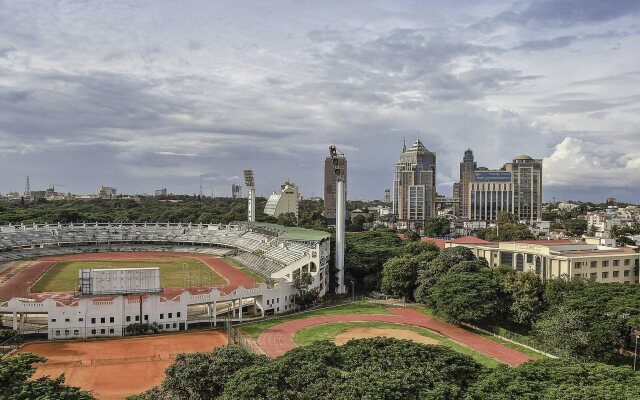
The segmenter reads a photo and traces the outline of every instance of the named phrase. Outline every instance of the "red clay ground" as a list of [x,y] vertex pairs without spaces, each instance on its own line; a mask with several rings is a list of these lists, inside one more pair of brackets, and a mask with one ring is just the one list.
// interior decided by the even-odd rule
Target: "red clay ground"
[[220,331],[200,331],[175,334],[118,339],[87,341],[82,342],[70,341],[35,343],[28,344],[21,348],[20,352],[32,352],[48,358],[47,362],[37,367],[36,377],[48,375],[55,378],[64,372],[67,384],[80,387],[85,390],[92,391],[97,398],[103,400],[121,399],[129,395],[140,393],[157,385],[164,379],[164,370],[171,364],[178,353],[208,352],[217,347],[221,347],[227,344],[226,335]]
[[[156,259],[164,257],[185,257],[194,258],[204,263],[225,279],[228,283],[218,289],[225,293],[229,293],[241,285],[248,289],[256,286],[255,280],[217,257],[213,256],[168,252],[107,252],[105,253],[93,253],[46,257],[41,258],[13,276],[0,286],[0,300],[7,300],[13,297],[34,297],[29,291],[30,286],[50,268],[57,262],[75,260],[101,261],[118,260],[133,260]],[[165,288],[165,296],[171,297],[180,293],[184,289],[178,288]]]
[[285,322],[271,327],[264,331],[258,338],[258,344],[270,358],[277,357],[296,347],[293,341],[294,334],[302,329],[316,325],[337,322],[365,322],[369,321],[398,323],[422,327],[439,333],[452,340],[503,363],[513,366],[517,366],[532,359],[530,356],[489,340],[459,327],[430,317],[411,308],[389,308],[394,315],[379,315],[357,314],[322,316],[299,319]]

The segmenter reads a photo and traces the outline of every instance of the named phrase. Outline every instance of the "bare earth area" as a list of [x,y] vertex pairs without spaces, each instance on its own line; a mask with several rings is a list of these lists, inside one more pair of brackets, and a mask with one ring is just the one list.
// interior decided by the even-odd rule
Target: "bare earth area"
[[129,338],[77,342],[68,341],[33,343],[25,345],[19,352],[31,352],[48,358],[47,362],[37,367],[36,377],[48,375],[54,378],[64,373],[67,384],[91,391],[98,399],[109,400],[121,399],[129,395],[140,393],[157,385],[164,379],[164,371],[173,361],[178,353],[207,352],[227,344],[226,335],[221,331],[199,331],[185,333]]
[[381,337],[410,340],[423,344],[439,344],[438,340],[421,335],[415,331],[404,329],[394,329],[359,327],[353,327],[337,335],[334,340],[336,345],[342,345],[353,339],[359,339]]

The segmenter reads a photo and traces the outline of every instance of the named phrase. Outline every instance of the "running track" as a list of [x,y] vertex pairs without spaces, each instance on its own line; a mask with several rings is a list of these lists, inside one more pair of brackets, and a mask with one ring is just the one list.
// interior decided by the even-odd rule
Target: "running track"
[[264,331],[258,338],[258,344],[270,358],[275,358],[296,347],[293,341],[294,334],[302,329],[321,324],[341,322],[363,322],[372,321],[379,322],[398,323],[421,327],[434,331],[454,341],[503,363],[513,366],[517,366],[533,359],[532,357],[482,337],[469,331],[456,326],[433,318],[410,308],[389,308],[393,315],[355,314],[323,316],[306,318],[289,321],[271,327]]
[[[14,297],[20,297],[27,298],[34,297],[29,291],[31,285],[58,261],[97,261],[130,260],[135,261],[149,259],[156,259],[168,257],[185,257],[197,259],[207,265],[227,281],[226,285],[217,288],[222,292],[229,293],[241,285],[248,289],[256,286],[256,281],[241,271],[229,265],[219,258],[214,256],[200,255],[184,253],[164,252],[128,252],[124,253],[116,252],[106,253],[92,253],[45,257],[39,259],[12,277],[0,286],[0,300],[8,300]],[[179,295],[183,289],[179,288],[165,288],[165,295]],[[2,273],[10,273],[9,269]]]

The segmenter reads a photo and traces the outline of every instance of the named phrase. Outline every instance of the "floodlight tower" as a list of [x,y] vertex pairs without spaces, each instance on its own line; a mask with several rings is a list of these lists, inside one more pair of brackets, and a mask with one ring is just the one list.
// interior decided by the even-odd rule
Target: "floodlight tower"
[[253,171],[251,170],[244,170],[244,175],[245,183],[247,187],[248,197],[247,195],[248,201],[248,222],[255,222],[255,185]]
[[336,147],[332,145],[329,149],[333,164],[334,173],[336,178],[336,221],[335,225],[336,233],[335,266],[337,273],[337,278],[336,293],[341,294],[346,293],[346,289],[344,275],[345,237],[346,200],[345,185],[346,187],[346,173],[345,169],[346,159],[343,153],[339,152]]

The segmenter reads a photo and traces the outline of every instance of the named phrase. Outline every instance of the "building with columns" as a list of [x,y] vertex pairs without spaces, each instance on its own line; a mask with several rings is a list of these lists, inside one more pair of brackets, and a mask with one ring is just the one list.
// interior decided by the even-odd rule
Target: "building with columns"
[[463,246],[471,249],[478,258],[485,258],[491,267],[496,267],[500,265],[507,265],[519,272],[532,271],[540,275],[543,280],[560,277],[564,277],[569,279],[578,278],[592,279],[604,283],[616,282],[621,283],[638,283],[639,279],[638,270],[640,263],[640,255],[630,248],[615,248],[565,240],[531,240],[529,241],[474,243],[446,243],[445,247],[452,247]]

